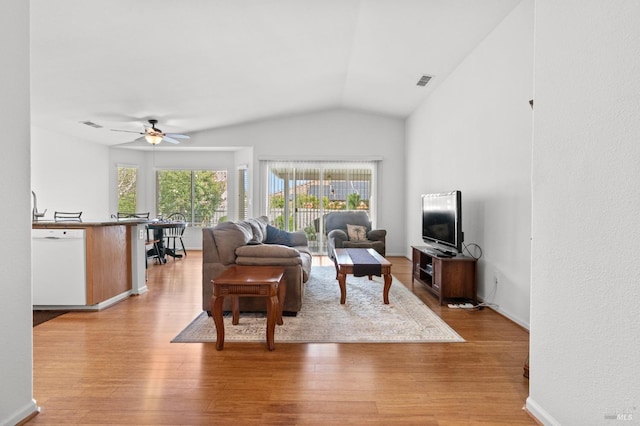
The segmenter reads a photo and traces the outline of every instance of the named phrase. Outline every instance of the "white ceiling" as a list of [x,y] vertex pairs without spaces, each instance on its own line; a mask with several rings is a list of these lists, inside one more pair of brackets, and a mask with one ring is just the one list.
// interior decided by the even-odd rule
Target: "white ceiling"
[[[334,108],[347,108],[406,118],[429,94],[521,0],[124,0],[31,0],[32,121],[35,126],[98,143],[113,145],[134,140],[136,135],[109,131],[114,128],[141,132],[147,119],[158,118],[158,127],[167,132],[189,133],[273,117]],[[435,76],[425,88],[415,84],[423,74]],[[98,130],[79,123],[88,120],[105,127]]]

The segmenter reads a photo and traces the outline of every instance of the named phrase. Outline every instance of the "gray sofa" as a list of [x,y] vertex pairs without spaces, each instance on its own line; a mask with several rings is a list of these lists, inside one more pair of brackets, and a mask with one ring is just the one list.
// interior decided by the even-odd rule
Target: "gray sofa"
[[[202,308],[211,315],[210,301],[213,287],[210,281],[219,275],[232,264],[260,266],[265,265],[285,267],[286,293],[283,311],[288,314],[294,314],[300,311],[305,284],[308,280],[311,269],[312,257],[308,247],[308,241],[304,232],[286,232],[270,226],[266,216],[241,221],[221,223],[212,228],[203,228]],[[240,297],[239,302],[240,311],[261,312],[266,310],[265,298]],[[223,308],[226,312],[231,310],[231,298],[225,298]]]

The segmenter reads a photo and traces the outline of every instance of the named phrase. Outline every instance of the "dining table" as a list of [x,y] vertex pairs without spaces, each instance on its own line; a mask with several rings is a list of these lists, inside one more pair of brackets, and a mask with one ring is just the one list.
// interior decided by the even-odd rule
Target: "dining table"
[[158,248],[161,253],[157,253],[155,248],[150,249],[147,253],[148,256],[152,256],[157,255],[161,265],[166,263],[166,256],[170,256],[176,258],[182,258],[182,254],[175,253],[172,249],[164,246],[164,230],[168,228],[185,228],[187,224],[185,221],[176,221],[154,220],[147,223],[147,227],[153,231],[154,235],[154,239],[158,240]]

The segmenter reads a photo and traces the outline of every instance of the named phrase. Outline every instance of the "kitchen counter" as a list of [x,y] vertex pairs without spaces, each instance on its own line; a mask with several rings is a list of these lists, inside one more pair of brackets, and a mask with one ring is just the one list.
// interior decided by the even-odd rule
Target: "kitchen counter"
[[128,219],[122,220],[109,219],[103,220],[68,221],[40,220],[32,222],[32,249],[33,301],[34,309],[56,309],[99,310],[110,306],[132,295],[146,292],[145,271],[145,227],[150,221],[146,219]]
[[64,229],[69,228],[73,229],[78,228],[99,227],[106,226],[118,226],[123,225],[128,226],[132,226],[140,224],[146,224],[152,221],[145,219],[108,219],[104,220],[81,220],[83,221],[71,220],[66,221],[60,220],[56,221],[52,220],[40,220],[32,222],[32,229]]

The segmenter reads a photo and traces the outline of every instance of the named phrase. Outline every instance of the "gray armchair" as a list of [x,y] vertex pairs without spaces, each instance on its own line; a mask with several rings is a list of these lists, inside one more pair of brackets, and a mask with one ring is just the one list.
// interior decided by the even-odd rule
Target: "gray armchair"
[[[325,231],[327,234],[327,249],[329,257],[334,261],[334,248],[371,248],[376,250],[380,255],[385,256],[386,230],[380,229],[372,230],[372,224],[366,211],[341,211],[328,213],[325,218]],[[364,233],[357,232],[363,229],[358,226],[364,227]],[[351,229],[351,234],[353,238],[348,237]]]

